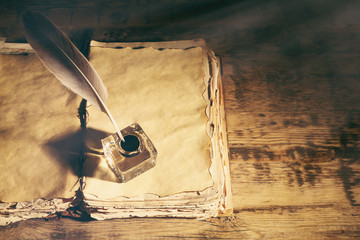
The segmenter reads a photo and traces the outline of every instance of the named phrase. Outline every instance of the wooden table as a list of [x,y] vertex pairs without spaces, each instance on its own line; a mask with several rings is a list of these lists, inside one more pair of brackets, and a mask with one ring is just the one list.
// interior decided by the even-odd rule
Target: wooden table
[[80,222],[69,219],[46,221],[41,219],[24,221],[1,228],[0,239],[110,239],[136,239],[183,238],[206,239],[360,239],[360,33],[360,1],[354,1],[209,1],[194,3],[190,1],[97,1],[74,2],[55,1],[32,4],[20,0],[0,7],[0,33],[13,41],[23,41],[19,16],[27,9],[40,10],[65,29],[74,31],[84,28],[93,28],[93,39],[112,41],[150,41],[204,38],[210,46],[222,59],[230,150],[230,158],[234,207],[234,214],[228,217],[216,218],[200,221],[195,219],[155,218],[141,218],[86,222]]

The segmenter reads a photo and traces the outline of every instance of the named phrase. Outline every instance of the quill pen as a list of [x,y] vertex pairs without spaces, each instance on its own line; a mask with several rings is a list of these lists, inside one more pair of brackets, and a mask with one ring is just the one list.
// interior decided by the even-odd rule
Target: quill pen
[[40,13],[27,12],[23,16],[23,21],[26,39],[42,62],[55,76],[60,82],[72,91],[79,95],[100,110],[107,114],[115,128],[119,137],[123,141],[125,141],[117,125],[105,103],[107,101],[108,95],[105,85],[95,70],[87,60],[64,33],[52,22]]

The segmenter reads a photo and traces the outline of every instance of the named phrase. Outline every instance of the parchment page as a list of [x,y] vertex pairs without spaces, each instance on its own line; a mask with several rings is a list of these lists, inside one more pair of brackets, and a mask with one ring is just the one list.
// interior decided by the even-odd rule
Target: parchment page
[[[202,60],[202,49],[198,47],[186,50],[174,49],[157,50],[152,48],[133,49],[129,48],[118,49],[95,47],[91,47],[90,62],[98,72],[107,87],[109,95],[107,105],[121,129],[135,122],[140,124],[157,149],[158,153],[157,162],[155,167],[126,183],[115,183],[116,179],[103,160],[90,154],[85,167],[87,178],[84,192],[102,199],[115,199],[119,196],[137,196],[147,193],[163,196],[186,191],[199,191],[213,185],[209,171],[210,163],[209,148],[210,140],[206,133],[206,126],[207,118],[205,114],[206,103],[202,96],[205,90],[205,86],[203,82],[204,74],[204,68]],[[115,130],[105,115],[91,106],[88,110],[90,115],[88,125],[91,130],[90,134],[93,139],[101,136],[105,137]],[[95,143],[92,148],[100,148]]]
[[48,199],[60,197],[72,197],[79,186],[73,187],[77,180],[76,173],[78,166],[78,154],[80,150],[81,139],[79,123],[77,116],[77,108],[81,99],[68,91],[42,64],[35,55],[0,55],[0,168],[0,201],[7,202],[15,202],[27,201],[37,198],[44,198]]

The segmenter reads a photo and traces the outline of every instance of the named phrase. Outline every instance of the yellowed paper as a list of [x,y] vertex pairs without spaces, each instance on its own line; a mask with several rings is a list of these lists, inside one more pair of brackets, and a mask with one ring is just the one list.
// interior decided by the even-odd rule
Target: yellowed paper
[[77,117],[77,109],[80,99],[63,87],[42,64],[35,55],[0,55],[0,140],[0,202],[27,201],[38,198],[73,197],[77,186],[72,189],[77,180],[76,173],[78,166],[79,145],[81,140],[79,132],[79,121]]
[[[137,196],[148,193],[164,196],[185,191],[199,191],[213,185],[209,171],[210,164],[210,156],[209,152],[210,140],[206,133],[206,126],[207,118],[205,114],[206,102],[203,98],[205,87],[203,80],[204,76],[204,68],[202,60],[202,49],[198,47],[186,50],[172,49],[157,50],[152,48],[134,49],[128,48],[120,49],[91,47],[90,62],[98,72],[108,89],[109,97],[107,104],[120,128],[123,128],[135,122],[139,123],[153,142],[158,152],[157,165],[145,173],[126,183],[115,183],[115,179],[103,160],[90,155],[85,167],[87,175],[85,193],[93,195],[102,199],[114,199],[120,196]],[[105,114],[100,113],[92,106],[89,110],[90,116],[89,127],[94,129],[92,134],[100,136],[105,132],[109,134],[115,131]]]
[[[127,183],[119,184],[100,156],[89,153],[85,168],[87,186],[85,192],[104,198],[115,198],[119,196],[136,196],[147,193],[151,193],[163,196],[184,191],[197,191],[213,185],[209,171],[210,162],[209,151],[210,140],[206,134],[206,120],[205,111],[206,103],[202,97],[205,87],[202,80],[203,76],[202,49],[196,48],[185,50],[168,49],[161,51],[150,48],[138,49],[110,49],[96,47],[91,50],[91,62],[102,78],[109,92],[108,106],[121,129],[137,121],[141,125],[158,150],[157,166]],[[0,141],[1,146],[0,177],[0,201],[9,202],[18,202],[41,198],[72,197],[78,186],[74,186],[77,180],[78,162],[81,140],[81,136],[77,111],[80,99],[68,90],[44,68],[35,55],[0,55],[0,83],[2,87],[0,93]],[[89,117],[87,140],[88,148],[101,150],[100,140],[115,131],[106,115],[93,107],[88,107]]]

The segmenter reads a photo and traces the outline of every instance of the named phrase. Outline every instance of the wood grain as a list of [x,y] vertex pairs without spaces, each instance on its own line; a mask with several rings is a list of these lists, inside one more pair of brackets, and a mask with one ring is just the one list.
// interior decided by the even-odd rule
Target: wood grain
[[360,5],[358,1],[264,1],[205,1],[197,4],[192,1],[149,1],[90,1],[66,3],[61,1],[34,5],[20,1],[1,8],[0,32],[15,41],[22,41],[22,36],[17,17],[27,9],[37,9],[45,13],[56,22],[68,29],[93,28],[93,39],[111,41],[143,41],[205,38],[209,45],[222,59],[230,155],[234,208],[233,216],[200,221],[193,219],[177,219],[141,218],[91,222],[79,222],[69,219],[47,221],[39,219],[20,222],[0,229],[0,239],[79,239],[103,238],[140,239],[183,238],[206,239],[360,239],[360,92],[360,14]]

